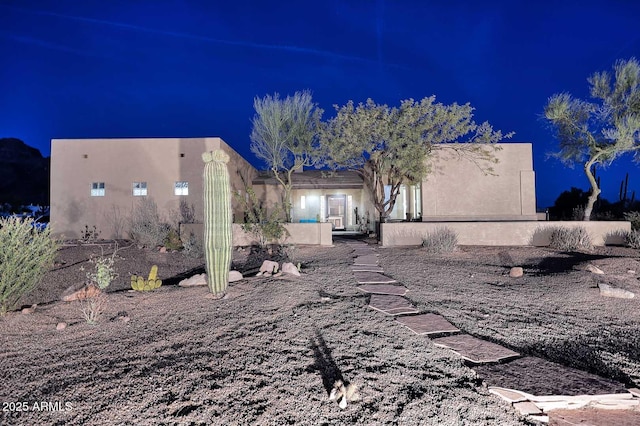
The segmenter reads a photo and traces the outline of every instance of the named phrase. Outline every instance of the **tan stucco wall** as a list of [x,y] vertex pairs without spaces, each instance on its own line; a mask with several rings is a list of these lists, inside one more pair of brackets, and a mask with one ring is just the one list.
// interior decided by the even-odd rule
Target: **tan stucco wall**
[[[139,202],[139,198],[132,195],[132,182],[148,182],[148,196],[156,202],[161,216],[168,220],[172,211],[177,211],[181,197],[194,206],[197,219],[202,221],[203,209],[202,191],[203,187],[201,153],[221,148],[231,156],[229,167],[232,189],[243,191],[244,187],[240,175],[244,175],[248,183],[256,174],[255,169],[219,137],[202,138],[133,138],[111,139],[54,139],[51,143],[51,229],[54,234],[76,239],[86,225],[98,227],[101,238],[113,238],[115,230],[113,225],[115,214],[128,221],[132,210]],[[91,182],[105,182],[105,197],[94,197],[90,196]],[[189,181],[189,195],[183,196],[174,195],[174,185],[175,181]],[[234,202],[236,216],[241,214]],[[128,224],[123,237],[127,236]]]
[[[330,223],[288,223],[284,225],[290,235],[282,242],[285,244],[296,244],[313,245],[330,246],[333,244],[332,237],[332,228]],[[233,247],[257,245],[258,241],[250,234],[244,231],[241,224],[233,224]],[[183,224],[180,230],[181,237],[185,242],[191,234],[200,241],[202,241],[203,235],[203,224]]]
[[[440,149],[435,151],[431,163],[431,171],[422,185],[423,221],[450,220],[536,220],[535,177],[533,166],[532,145],[528,143],[502,143],[496,145],[499,149],[494,154],[498,160],[498,164],[493,164],[493,175],[485,175],[481,168],[469,159],[459,156],[450,149]],[[487,164],[480,162],[480,167]]]
[[528,245],[545,246],[549,244],[549,227],[562,227],[573,228],[581,226],[585,228],[590,236],[594,245],[601,246],[607,244],[624,244],[623,233],[631,230],[631,222],[621,221],[605,221],[601,222],[591,221],[587,222],[581,221],[514,221],[512,222],[463,222],[417,223],[384,223],[381,227],[381,244],[385,247],[413,245],[421,245],[421,240],[420,236],[442,227],[448,228],[457,233],[459,245],[514,246],[524,246]]

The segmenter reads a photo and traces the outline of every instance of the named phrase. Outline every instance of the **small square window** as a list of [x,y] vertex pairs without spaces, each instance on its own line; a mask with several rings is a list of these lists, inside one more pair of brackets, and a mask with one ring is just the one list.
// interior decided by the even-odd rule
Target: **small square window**
[[91,188],[91,196],[105,196],[105,183],[103,182],[93,182]]
[[147,196],[147,182],[134,182],[133,185],[133,196]]
[[175,182],[174,190],[174,194],[177,195],[188,195],[188,182],[186,181],[179,181]]

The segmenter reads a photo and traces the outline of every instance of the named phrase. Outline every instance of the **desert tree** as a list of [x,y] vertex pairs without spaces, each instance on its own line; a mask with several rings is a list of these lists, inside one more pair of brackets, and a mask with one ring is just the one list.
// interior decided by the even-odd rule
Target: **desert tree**
[[640,144],[640,63],[634,58],[627,60],[618,60],[613,67],[614,71],[613,75],[607,72],[597,72],[588,78],[591,98],[591,102],[575,98],[567,93],[556,94],[549,98],[544,110],[544,115],[551,125],[559,142],[559,151],[553,154],[567,164],[581,163],[591,187],[591,191],[585,207],[583,220],[589,220],[595,203],[601,191],[592,169],[598,164],[605,166],[609,165],[618,157],[627,153],[633,153],[636,161],[640,160],[639,152]]
[[255,115],[252,120],[251,143],[250,149],[257,157],[265,162],[277,181],[283,188],[283,202],[286,222],[291,222],[291,203],[292,173],[305,167],[314,166],[317,162],[318,128],[323,111],[312,100],[311,93],[306,90],[282,99],[276,94],[254,99]]
[[[429,172],[429,159],[434,149],[450,149],[462,156],[466,156],[485,171],[492,172],[491,165],[495,160],[493,143],[512,136],[494,130],[489,123],[476,124],[473,120],[473,108],[468,104],[461,105],[436,103],[434,95],[418,101],[411,99],[403,100],[398,108],[377,104],[371,99],[356,106],[352,101],[341,107],[335,106],[336,116],[323,124],[321,131],[321,151],[324,164],[335,170],[352,170],[362,176],[381,221],[385,221],[392,211],[402,185],[419,183]],[[385,196],[385,185],[390,186],[389,197]]]

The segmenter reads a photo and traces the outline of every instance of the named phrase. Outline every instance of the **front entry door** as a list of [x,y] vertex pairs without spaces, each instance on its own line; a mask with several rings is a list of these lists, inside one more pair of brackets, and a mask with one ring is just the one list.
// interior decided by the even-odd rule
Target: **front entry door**
[[346,221],[346,195],[327,195],[327,220],[333,224],[333,229],[341,230],[345,229]]

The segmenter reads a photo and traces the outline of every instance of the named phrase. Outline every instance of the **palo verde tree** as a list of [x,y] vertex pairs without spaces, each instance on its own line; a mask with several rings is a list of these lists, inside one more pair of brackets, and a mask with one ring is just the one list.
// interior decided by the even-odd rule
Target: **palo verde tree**
[[578,99],[567,93],[554,94],[549,100],[544,110],[545,118],[551,123],[559,143],[559,151],[555,155],[567,164],[582,163],[591,187],[591,191],[585,207],[583,220],[589,220],[595,203],[601,191],[593,172],[594,167],[598,164],[605,166],[610,164],[617,158],[626,153],[633,153],[636,161],[640,160],[639,152],[640,148],[640,63],[634,58],[615,62],[613,76],[607,72],[595,72],[588,80],[593,103]]
[[[435,102],[435,95],[418,101],[411,99],[403,100],[398,108],[377,104],[370,99],[355,106],[352,101],[341,107],[335,106],[337,112],[336,116],[324,124],[321,130],[321,146],[324,163],[333,169],[352,170],[362,176],[381,221],[385,221],[393,209],[402,184],[419,183],[429,172],[428,159],[434,149],[451,149],[463,156],[467,156],[482,168],[488,162],[487,172],[491,171],[490,164],[495,161],[492,144],[512,134],[503,135],[500,131],[494,131],[489,123],[476,124],[473,120],[473,109],[469,104],[461,105],[456,104],[446,105]],[[385,197],[385,185],[389,186],[389,196]]]
[[292,174],[301,168],[315,165],[317,161],[318,128],[323,111],[312,100],[311,93],[306,90],[282,99],[276,94],[254,99],[254,108],[256,113],[252,121],[251,144],[250,149],[256,156],[267,164],[276,179],[283,188],[283,200],[286,222],[291,222],[291,202]]

